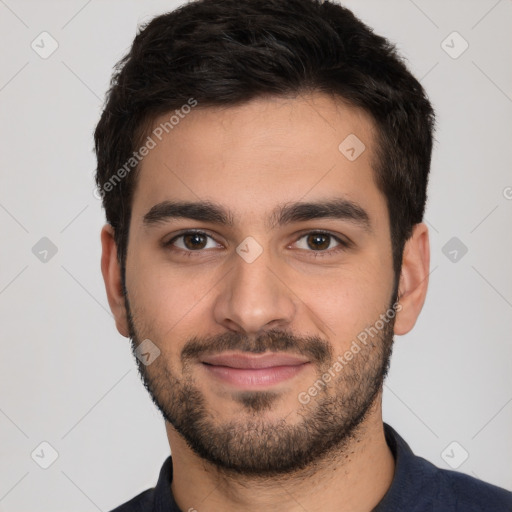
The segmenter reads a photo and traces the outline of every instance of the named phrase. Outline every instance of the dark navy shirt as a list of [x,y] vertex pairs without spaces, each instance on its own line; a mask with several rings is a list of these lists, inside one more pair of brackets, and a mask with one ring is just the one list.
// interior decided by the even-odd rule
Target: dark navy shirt
[[[512,493],[500,488],[461,473],[440,469],[421,457],[415,456],[407,444],[391,426],[384,424],[386,440],[395,458],[395,473],[391,486],[379,504],[372,512],[512,512]],[[111,512],[182,512],[175,503],[171,490],[171,486],[173,470],[171,457],[168,457],[162,466],[156,487],[145,491]]]

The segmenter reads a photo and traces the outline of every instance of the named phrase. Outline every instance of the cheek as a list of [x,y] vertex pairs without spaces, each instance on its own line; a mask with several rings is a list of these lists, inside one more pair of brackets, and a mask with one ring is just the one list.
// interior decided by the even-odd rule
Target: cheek
[[127,269],[127,287],[132,311],[139,336],[157,340],[161,350],[178,354],[182,344],[192,335],[199,334],[204,327],[211,297],[215,292],[215,280],[213,275],[204,275],[198,276],[195,272],[181,270],[151,259],[146,259],[142,253],[132,259],[133,265]]
[[312,282],[297,291],[309,310],[313,311],[326,327],[325,334],[338,349],[342,350],[366,327],[373,324],[388,308],[392,286],[392,270],[376,259],[372,264],[368,264],[357,266],[351,266],[317,280],[314,287]]
[[201,308],[201,299],[206,290],[202,290],[201,295],[196,286],[186,286],[178,279],[172,279],[169,275],[163,278],[142,280],[140,285],[134,287],[134,295],[138,313],[143,321],[153,331],[163,335],[171,335],[188,317],[194,317]]

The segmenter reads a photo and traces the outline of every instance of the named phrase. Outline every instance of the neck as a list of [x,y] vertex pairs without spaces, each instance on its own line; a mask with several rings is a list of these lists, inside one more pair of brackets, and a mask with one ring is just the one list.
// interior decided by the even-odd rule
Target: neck
[[248,512],[266,510],[277,510],[281,508],[290,512],[309,510],[345,512],[369,512],[377,505],[391,485],[394,472],[394,458],[385,440],[379,396],[378,401],[351,440],[335,453],[331,453],[313,466],[285,476],[251,477],[227,472],[204,460],[193,453],[182,437],[166,422],[166,427],[173,458],[173,472],[172,491],[175,499],[181,510],[207,512],[222,510],[228,512],[243,510]]

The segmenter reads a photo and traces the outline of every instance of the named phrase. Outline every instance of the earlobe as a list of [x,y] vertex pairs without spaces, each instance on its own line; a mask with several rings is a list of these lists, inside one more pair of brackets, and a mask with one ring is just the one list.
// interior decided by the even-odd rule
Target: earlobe
[[101,265],[101,269],[105,285],[109,305],[115,319],[117,329],[122,336],[129,337],[129,333],[125,300],[122,287],[121,272],[121,268],[117,256],[117,248],[114,237],[114,229],[109,223],[102,228],[101,235],[102,252]]
[[414,225],[412,235],[406,243],[404,248],[402,266],[399,285],[399,311],[396,318],[394,331],[396,335],[403,335],[410,331],[414,326],[424,304],[428,286],[430,258],[430,252],[428,232],[428,227],[423,223]]

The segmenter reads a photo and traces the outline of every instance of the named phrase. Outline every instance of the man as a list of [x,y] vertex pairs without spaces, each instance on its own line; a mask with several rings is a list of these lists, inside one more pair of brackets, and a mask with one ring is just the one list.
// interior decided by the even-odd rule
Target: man
[[382,387],[389,365],[394,335],[412,330],[426,296],[429,267],[428,231],[422,221],[431,156],[434,113],[425,93],[386,40],[374,34],[349,11],[333,3],[310,0],[202,0],[155,18],[138,34],[128,55],[119,63],[95,137],[98,162],[97,183],[109,223],[102,229],[102,269],[109,302],[120,334],[130,338],[146,388],[165,419],[172,454],[163,465],[157,485],[115,511],[345,511],[512,511],[512,493],[461,474],[441,470],[413,454],[403,439],[382,420]]

